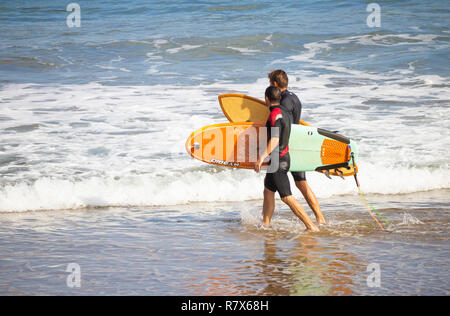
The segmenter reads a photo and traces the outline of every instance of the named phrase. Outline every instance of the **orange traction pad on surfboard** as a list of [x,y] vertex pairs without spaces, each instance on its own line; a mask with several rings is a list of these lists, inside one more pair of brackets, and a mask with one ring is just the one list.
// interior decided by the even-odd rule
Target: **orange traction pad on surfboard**
[[348,145],[342,142],[330,139],[324,139],[321,148],[321,158],[322,164],[327,165],[338,164],[344,161],[348,161],[352,158],[350,157],[351,151]]

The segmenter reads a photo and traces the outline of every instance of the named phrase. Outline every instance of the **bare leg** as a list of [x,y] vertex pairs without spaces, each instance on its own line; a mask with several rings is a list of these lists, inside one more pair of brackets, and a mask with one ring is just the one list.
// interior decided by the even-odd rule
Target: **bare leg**
[[326,222],[317,199],[315,195],[309,186],[307,182],[307,181],[302,180],[304,181],[295,181],[296,186],[300,190],[308,204],[313,211],[316,217],[317,222],[320,224],[326,224]]
[[269,226],[270,224],[271,219],[273,215],[275,207],[275,192],[270,191],[266,188],[264,188],[264,193],[263,212],[262,211],[263,218],[263,222],[265,226]]
[[318,228],[311,220],[299,202],[291,195],[286,197],[282,198],[282,201],[288,205],[296,216],[304,223],[307,229],[313,232],[319,232]]

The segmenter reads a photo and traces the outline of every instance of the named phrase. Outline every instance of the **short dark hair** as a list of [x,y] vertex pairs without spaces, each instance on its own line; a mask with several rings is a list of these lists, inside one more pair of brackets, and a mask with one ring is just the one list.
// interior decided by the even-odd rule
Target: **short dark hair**
[[274,86],[269,86],[265,91],[265,98],[266,96],[271,104],[276,104],[280,102],[281,98],[281,91],[278,87]]
[[277,83],[278,87],[281,88],[287,88],[288,86],[288,77],[285,71],[278,69],[279,70],[274,70],[269,73],[268,76],[269,79],[272,84],[275,83]]

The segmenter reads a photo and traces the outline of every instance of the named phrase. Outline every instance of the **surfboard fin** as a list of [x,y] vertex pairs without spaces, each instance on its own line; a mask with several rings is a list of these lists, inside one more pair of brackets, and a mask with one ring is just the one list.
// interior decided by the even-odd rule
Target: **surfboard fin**
[[324,173],[329,179],[332,179],[330,175],[329,170],[325,170]]
[[341,178],[344,180],[345,180],[344,175],[343,177],[343,172],[341,170],[337,169],[335,169],[335,173]]

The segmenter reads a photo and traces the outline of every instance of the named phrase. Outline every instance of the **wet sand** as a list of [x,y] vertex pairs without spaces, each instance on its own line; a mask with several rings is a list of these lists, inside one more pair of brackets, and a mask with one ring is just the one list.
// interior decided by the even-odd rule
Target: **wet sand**
[[[199,203],[175,206],[139,208],[106,208],[10,213],[0,213],[0,295],[301,295],[448,295],[450,291],[448,272],[450,253],[449,240],[450,190],[439,190],[405,195],[367,195],[369,200],[394,227],[382,233],[365,210],[359,196],[341,196],[319,200],[328,223],[318,234],[304,233],[304,227],[278,199],[272,226],[266,230],[259,223],[262,200],[233,203]],[[67,266],[75,262],[80,268],[80,287],[69,288]],[[379,287],[370,287],[367,281],[373,270],[367,271],[369,264],[378,264],[380,271]]]

